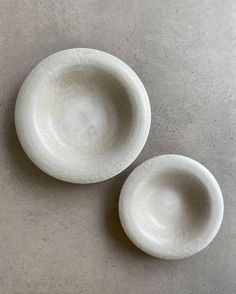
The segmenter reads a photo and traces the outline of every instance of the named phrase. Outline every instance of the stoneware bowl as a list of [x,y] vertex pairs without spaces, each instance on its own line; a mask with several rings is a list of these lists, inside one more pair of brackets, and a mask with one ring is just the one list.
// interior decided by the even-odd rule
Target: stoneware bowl
[[15,121],[18,137],[23,148],[31,160],[42,170],[55,178],[69,182],[80,183],[92,183],[108,179],[119,173],[132,163],[144,146],[149,132],[150,124],[150,106],[148,97],[142,82],[130,67],[117,58],[107,53],[92,49],[79,48],[61,51],[46,58],[33,69],[24,82],[17,97],[15,112]]
[[223,216],[223,200],[220,188],[215,178],[203,165],[192,159],[178,155],[162,155],[146,161],[135,169],[127,179],[122,189],[119,202],[119,212],[121,223],[126,233],[132,242],[143,251],[153,256],[166,259],[176,259],[188,257],[204,249],[213,239],[219,230]]

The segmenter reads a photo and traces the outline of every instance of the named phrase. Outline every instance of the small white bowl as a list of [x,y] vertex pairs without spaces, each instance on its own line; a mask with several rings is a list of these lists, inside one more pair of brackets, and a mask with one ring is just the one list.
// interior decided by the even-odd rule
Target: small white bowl
[[52,55],[42,61],[33,69],[24,82],[17,97],[15,112],[15,121],[17,133],[22,147],[33,162],[41,169],[53,177],[64,181],[78,183],[90,183],[102,181],[114,176],[122,171],[131,164],[141,151],[146,141],[150,127],[150,104],[145,88],[140,80],[130,67],[117,58],[107,53],[92,49],[79,48],[62,51]]
[[126,181],[122,189],[119,202],[119,212],[121,223],[126,233],[132,242],[139,248],[145,252],[153,256],[166,259],[176,259],[188,257],[204,249],[213,239],[219,230],[223,216],[223,200],[220,188],[215,178],[203,165],[192,159],[178,155],[162,155],[148,160],[143,163],[133,171]]

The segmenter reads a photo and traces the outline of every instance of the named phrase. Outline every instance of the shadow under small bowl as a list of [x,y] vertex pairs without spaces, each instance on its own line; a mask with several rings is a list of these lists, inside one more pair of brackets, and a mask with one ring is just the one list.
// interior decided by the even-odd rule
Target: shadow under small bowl
[[164,155],[155,157],[144,162],[133,171],[126,181],[122,189],[119,202],[119,212],[121,223],[126,233],[132,242],[143,251],[153,256],[166,259],[176,259],[188,257],[204,249],[213,239],[219,230],[223,216],[223,200],[220,188],[216,180],[213,176],[203,165],[192,159],[178,155]]
[[78,48],[65,50],[54,54],[46,58],[33,69],[24,82],[17,97],[15,112],[15,121],[17,133],[21,144],[25,152],[38,167],[55,178],[69,182],[80,183],[91,183],[105,180],[118,174],[131,164],[141,151],[146,141],[150,126],[150,104],[145,88],[140,80],[130,67],[117,58],[107,53],[92,49]]

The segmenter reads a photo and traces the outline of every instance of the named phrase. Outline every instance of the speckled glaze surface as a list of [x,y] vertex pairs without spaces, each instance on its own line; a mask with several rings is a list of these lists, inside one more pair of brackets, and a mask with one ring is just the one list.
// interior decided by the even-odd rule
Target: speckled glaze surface
[[122,225],[126,233],[134,244],[142,250],[153,256],[168,259],[178,259],[187,257],[195,254],[203,249],[212,241],[219,229],[222,221],[224,208],[222,194],[219,186],[213,175],[202,165],[196,161],[187,157],[172,154],[154,157],[144,162],[133,171],[126,181],[122,189],[119,202],[119,213]]
[[26,153],[37,166],[50,175],[60,180],[77,183],[91,183],[105,180],[114,176],[129,166],[138,155],[146,142],[150,126],[150,108],[148,96],[142,83],[132,69],[119,59],[107,53],[92,49],[78,48],[65,50],[54,54],[45,59],[36,66],[27,77],[18,94],[15,111],[15,121],[17,133],[22,146]]

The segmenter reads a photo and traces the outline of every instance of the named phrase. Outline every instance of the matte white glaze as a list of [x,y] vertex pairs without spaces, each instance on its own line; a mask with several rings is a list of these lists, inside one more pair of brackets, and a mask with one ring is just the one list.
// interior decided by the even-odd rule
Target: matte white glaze
[[119,202],[119,214],[122,225],[127,235],[135,245],[145,252],[156,257],[167,259],[176,259],[190,256],[202,250],[212,241],[219,229],[223,218],[223,200],[220,188],[215,178],[203,165],[192,159],[178,155],[163,155],[149,159],[136,168],[127,179],[122,189]]
[[116,175],[126,168],[138,156],[146,141],[150,126],[150,106],[148,96],[142,83],[135,73],[123,62],[110,54],[92,49],[78,48],[65,50],[52,55],[42,61],[33,69],[24,82],[17,97],[15,112],[15,121],[17,133],[22,146],[26,153],[37,166],[50,175],[61,180],[78,183],[89,183],[101,181]]

